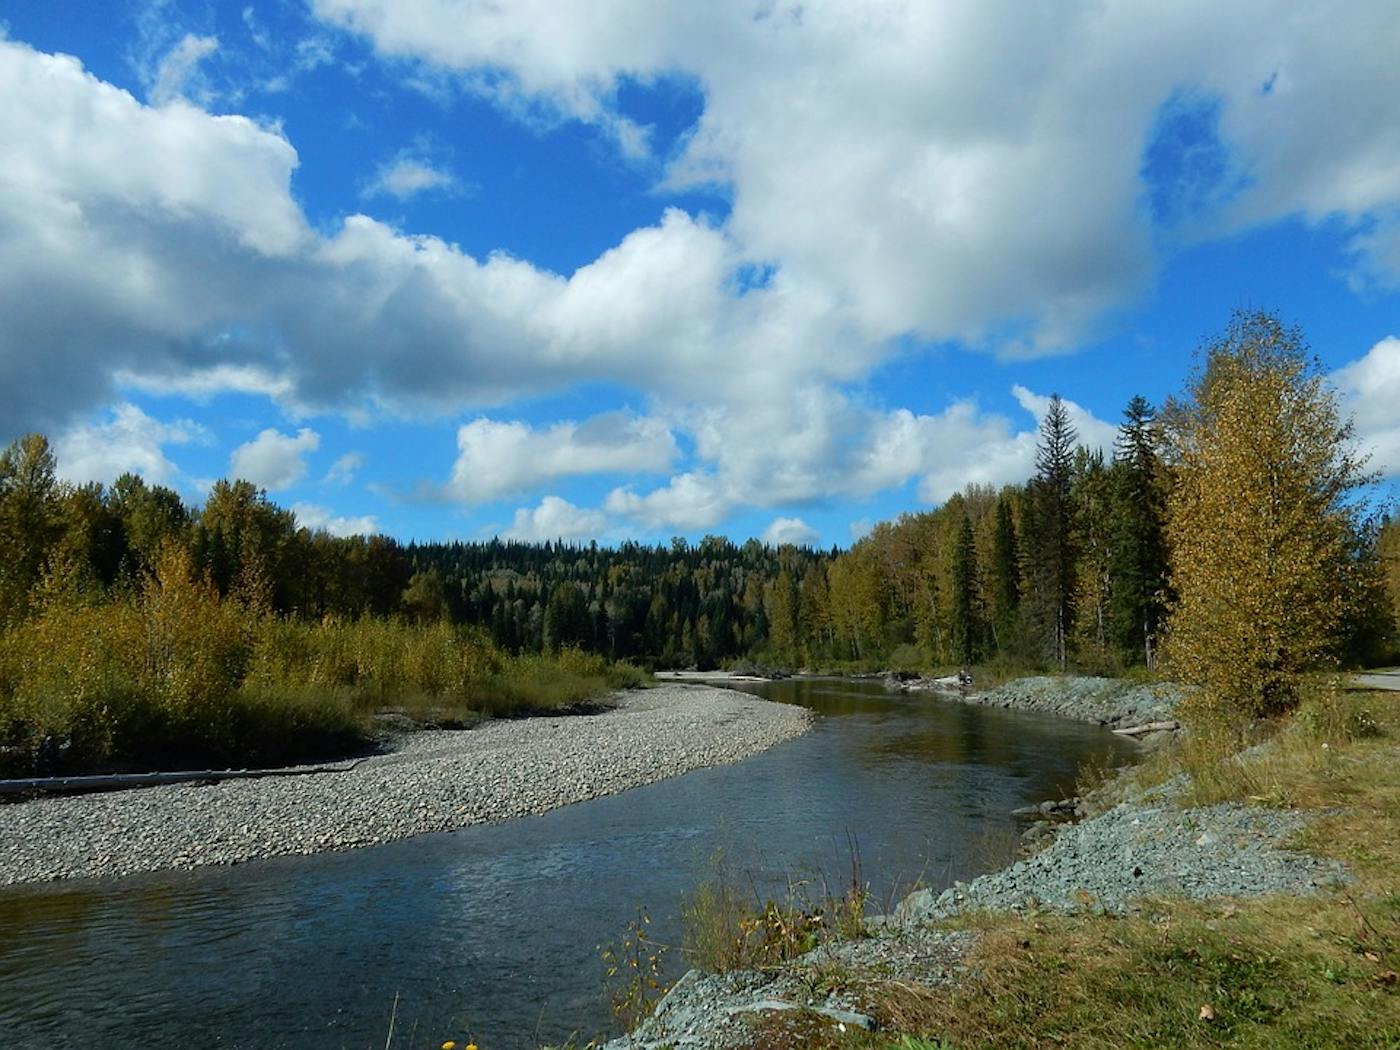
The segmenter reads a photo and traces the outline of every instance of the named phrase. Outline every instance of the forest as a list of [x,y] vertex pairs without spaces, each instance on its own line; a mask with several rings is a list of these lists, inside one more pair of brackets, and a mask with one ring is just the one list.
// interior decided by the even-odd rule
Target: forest
[[[1040,427],[1033,475],[1018,485],[967,487],[939,506],[880,524],[847,551],[733,542],[719,535],[668,544],[399,543],[387,536],[339,537],[305,527],[247,480],[218,481],[198,508],[171,489],[126,473],[111,485],[63,483],[48,440],[25,435],[0,454],[0,707],[0,746],[33,757],[39,725],[79,723],[77,708],[112,711],[109,681],[74,701],[72,683],[32,697],[34,645],[70,645],[79,621],[89,649],[123,615],[145,616],[147,639],[161,602],[185,594],[206,620],[251,632],[216,669],[223,696],[254,683],[314,686],[326,697],[367,690],[380,699],[394,688],[379,662],[352,653],[333,673],[323,650],[363,647],[378,623],[380,652],[401,650],[428,628],[473,650],[471,675],[450,681],[425,671],[396,670],[405,693],[435,697],[511,678],[511,660],[592,657],[590,682],[601,682],[605,662],[628,661],[642,667],[704,669],[738,663],[788,670],[931,670],[991,664],[1013,669],[1154,670],[1169,638],[1168,616],[1177,613],[1177,668],[1208,678],[1187,651],[1211,648],[1193,624],[1215,637],[1230,616],[1248,616],[1247,647],[1232,658],[1262,667],[1256,688],[1268,693],[1268,666],[1369,663],[1393,658],[1400,597],[1400,523],[1377,510],[1374,479],[1350,450],[1350,430],[1300,338],[1268,315],[1240,316],[1207,356],[1183,396],[1158,409],[1139,396],[1127,403],[1111,450],[1082,447],[1062,399],[1054,396]],[[138,694],[160,660],[150,654],[115,675]],[[104,666],[122,646],[68,654],[78,667]],[[1294,660],[1292,639],[1314,636]]]

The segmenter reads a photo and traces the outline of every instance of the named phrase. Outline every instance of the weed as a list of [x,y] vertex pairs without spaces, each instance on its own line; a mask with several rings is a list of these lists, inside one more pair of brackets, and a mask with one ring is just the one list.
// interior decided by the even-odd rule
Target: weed
[[645,909],[639,909],[637,915],[630,923],[621,941],[598,946],[604,969],[604,984],[613,1015],[625,1029],[631,1030],[651,1013],[666,991],[662,981],[664,966],[663,960],[669,947],[652,940],[649,931],[651,920]]

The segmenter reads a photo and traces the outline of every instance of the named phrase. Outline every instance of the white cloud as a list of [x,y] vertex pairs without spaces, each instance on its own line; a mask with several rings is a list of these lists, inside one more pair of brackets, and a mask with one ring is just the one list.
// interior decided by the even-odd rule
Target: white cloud
[[598,538],[606,532],[608,525],[607,517],[598,511],[583,509],[557,496],[545,496],[536,507],[516,509],[512,525],[504,533],[505,538],[528,542],[551,542],[557,540],[574,541]]
[[726,492],[722,483],[712,474],[701,472],[688,472],[673,477],[667,485],[639,497],[630,487],[620,487],[610,492],[603,506],[609,513],[626,517],[650,529],[677,528],[689,531],[712,527],[720,523],[736,505],[733,497]]
[[367,515],[352,517],[336,516],[331,510],[316,504],[297,502],[290,507],[300,525],[312,530],[324,530],[332,535],[343,537],[359,535],[374,535],[378,530],[377,521],[375,515]]
[[361,453],[352,451],[339,456],[329,469],[323,479],[321,484],[345,486],[351,483],[356,473],[365,461],[365,456]]
[[669,428],[658,420],[617,411],[592,417],[581,423],[566,421],[538,430],[520,422],[501,422],[480,418],[459,428],[457,438],[459,452],[448,488],[452,497],[468,503],[485,502],[563,477],[614,472],[664,472],[679,453]]
[[[1220,151],[1237,174],[1196,236],[1215,236],[1297,215],[1309,222],[1342,221],[1362,229],[1400,204],[1400,140],[1388,101],[1400,94],[1387,0],[1320,8],[1273,0],[1237,7],[1203,0],[1144,9],[1127,3],[1027,9],[1022,3],[771,2],[695,5],[609,0],[563,8],[538,2],[450,5],[441,0],[314,0],[320,18],[368,37],[383,55],[417,60],[439,75],[450,71],[515,112],[541,106],[607,130],[620,119],[619,86],[677,76],[694,80],[705,106],[669,173],[670,186],[719,181],[734,191],[727,231],[746,257],[773,261],[798,288],[844,303],[871,340],[902,333],[1003,342],[1020,354],[1067,348],[1106,311],[1143,293],[1159,265],[1144,190],[1142,153],[1164,104],[1183,93],[1218,102]],[[1378,244],[1361,235],[1354,246],[1371,260],[1400,260],[1392,228]]]
[[[324,232],[311,228],[290,189],[298,154],[280,131],[237,116],[213,116],[180,99],[153,108],[86,72],[77,61],[0,39],[0,134],[7,147],[0,190],[0,431],[55,430],[112,398],[116,384],[209,397],[226,390],[262,393],[300,411],[470,412],[588,380],[621,383],[645,396],[655,440],[619,438],[590,445],[576,434],[479,419],[453,476],[463,499],[482,499],[592,470],[672,470],[676,434],[693,438],[695,457],[650,492],[633,482],[610,493],[605,507],[647,527],[710,528],[741,504],[777,508],[917,483],[921,498],[935,502],[969,481],[1019,481],[1029,474],[1035,431],[960,401],[933,415],[866,405],[853,393],[903,334],[965,339],[1026,354],[1062,349],[1148,285],[1162,250],[1143,203],[1141,153],[1161,105],[1183,86],[1220,99],[1220,135],[1249,181],[1195,236],[1205,239],[1291,216],[1340,224],[1375,280],[1400,273],[1400,138],[1387,101],[1400,95],[1400,67],[1376,21],[1387,9],[1356,3],[1322,12],[1265,0],[1249,10],[1200,2],[1144,9],[1117,4],[1027,11],[1020,5],[671,5],[602,0],[597,6],[449,5],[443,0],[319,0],[321,16],[371,36],[380,50],[493,84],[503,105],[547,105],[621,138],[618,86],[676,74],[698,85],[705,109],[666,176],[673,187],[714,179],[733,197],[723,223],[671,209],[569,275],[499,253],[477,258],[436,237],[408,235],[362,214]],[[515,455],[513,469],[496,470],[471,441]],[[749,288],[736,275],[763,266],[770,278]],[[1076,416],[1086,441],[1110,426]]]
[[152,483],[167,483],[177,475],[179,469],[165,456],[164,445],[184,444],[203,436],[203,430],[198,424],[188,421],[163,423],[151,417],[131,403],[114,405],[107,422],[79,424],[69,428],[55,439],[54,448],[60,476],[77,483],[94,481],[109,484],[125,472],[135,473]]
[[301,428],[296,435],[284,435],[271,427],[260,432],[255,439],[237,447],[230,456],[230,473],[234,479],[245,479],[272,492],[289,488],[306,474],[305,454],[320,447],[320,435],[308,428]]
[[1333,372],[1331,378],[1343,398],[1342,410],[1354,420],[1357,443],[1361,450],[1371,455],[1370,467],[1389,477],[1400,475],[1400,416],[1395,408],[1400,402],[1400,338],[1388,336],[1375,344],[1360,358]]
[[848,529],[850,539],[853,543],[858,541],[871,532],[875,524],[869,518],[861,518],[853,521],[849,524]]
[[[161,60],[154,72],[148,93],[151,103],[162,106],[186,97],[192,81],[197,77],[199,64],[218,49],[219,43],[216,37],[186,34]],[[202,97],[204,91],[190,92]]]
[[380,168],[365,189],[363,196],[368,197],[387,195],[403,200],[426,192],[455,193],[461,192],[462,187],[457,175],[422,158],[402,154]]
[[197,367],[169,373],[138,373],[122,370],[114,373],[113,380],[117,386],[160,395],[177,395],[201,404],[206,403],[219,394],[234,393],[263,395],[290,407],[293,403],[294,384],[288,377],[275,375],[259,366],[219,364],[208,367]]
[[[1106,459],[1111,458],[1117,433],[1116,425],[1100,421],[1087,410],[1072,400],[1062,397],[1063,405],[1070,422],[1076,432],[1078,443],[1091,451],[1102,451]],[[1035,417],[1038,423],[1043,422],[1050,405],[1051,396],[1035,394],[1020,384],[1012,387],[1013,395],[1024,409]]]
[[761,536],[764,543],[774,546],[789,544],[800,546],[816,544],[820,538],[820,534],[800,518],[778,517],[768,527]]

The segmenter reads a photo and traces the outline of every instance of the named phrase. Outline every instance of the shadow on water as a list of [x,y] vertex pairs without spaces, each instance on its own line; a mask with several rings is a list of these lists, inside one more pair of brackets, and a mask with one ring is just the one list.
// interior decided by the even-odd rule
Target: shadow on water
[[472,1035],[485,1050],[534,1046],[576,1033],[585,1039],[610,1030],[597,945],[620,935],[640,904],[649,908],[657,940],[677,940],[680,897],[706,875],[717,850],[766,893],[793,879],[827,877],[841,886],[851,867],[848,836],[855,840],[875,901],[890,901],[917,880],[937,887],[1006,862],[1019,832],[1010,809],[1071,790],[1080,763],[1122,759],[1129,747],[1099,727],[885,691],[877,681],[802,680],[746,686],[777,701],[806,705],[820,715],[812,732],[746,762],[705,770],[532,818],[320,857],[281,858],[244,866],[0,891],[0,1044],[9,1047],[383,1047],[397,996],[396,1047],[428,1047]]

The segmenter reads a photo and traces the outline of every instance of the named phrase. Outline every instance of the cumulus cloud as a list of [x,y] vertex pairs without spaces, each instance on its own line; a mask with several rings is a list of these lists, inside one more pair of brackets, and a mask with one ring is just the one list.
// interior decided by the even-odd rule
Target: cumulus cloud
[[820,540],[820,534],[800,518],[778,517],[767,527],[762,536],[763,542],[775,546],[786,544],[811,546]]
[[428,192],[451,193],[461,193],[462,186],[456,174],[423,158],[402,154],[380,167],[364,191],[364,197],[387,195],[403,200]]
[[[1145,207],[1144,151],[1172,106],[1193,97],[1210,120],[1208,168],[1181,172],[1214,214],[1197,236],[1214,236],[1288,216],[1365,225],[1400,201],[1400,143],[1387,107],[1400,88],[1385,0],[1316,9],[1274,0],[1239,8],[1201,0],[1144,11],[1132,5],[1057,6],[1029,11],[1013,0],[976,4],[758,2],[720,5],[648,4],[613,0],[543,13],[535,3],[443,5],[440,0],[314,0],[324,20],[368,37],[382,54],[457,74],[512,108],[524,101],[603,128],[620,118],[619,87],[669,76],[691,78],[703,95],[703,112],[668,172],[671,187],[720,182],[734,193],[728,231],[747,255],[776,262],[798,285],[841,297],[871,338],[906,332],[1000,343],[1019,353],[1068,348],[1105,310],[1141,294],[1157,268],[1151,213]],[[1394,260],[1393,230],[1354,244],[1368,259]]]
[[[0,196],[0,430],[59,429],[112,397],[117,384],[210,397],[226,389],[263,393],[301,411],[477,411],[588,380],[620,383],[646,396],[655,440],[622,437],[575,456],[551,430],[480,420],[452,475],[462,499],[485,499],[593,470],[669,471],[677,433],[694,439],[694,459],[653,489],[626,483],[607,496],[605,510],[649,527],[709,528],[739,505],[792,506],[914,482],[922,499],[935,502],[966,482],[1019,480],[1029,473],[1035,430],[959,401],[932,415],[865,405],[852,393],[905,334],[1024,354],[1063,350],[1149,285],[1165,248],[1151,213],[1143,154],[1182,89],[1213,102],[1199,111],[1231,181],[1228,192],[1198,177],[1183,199],[1210,204],[1191,236],[1209,239],[1289,217],[1344,229],[1369,280],[1400,279],[1400,144],[1387,100],[1400,95],[1384,5],[1350,4],[1322,11],[1269,0],[1248,9],[1199,1],[1148,10],[1113,4],[1028,11],[1021,4],[849,4],[669,5],[613,1],[541,11],[535,3],[450,5],[431,0],[317,0],[320,17],[370,37],[380,52],[469,79],[505,105],[546,105],[621,139],[620,87],[669,77],[696,85],[704,106],[666,171],[667,188],[717,182],[733,204],[722,221],[670,209],[569,275],[497,252],[479,259],[436,237],[408,235],[365,214],[314,230],[290,190],[298,153],[280,131],[239,116],[213,116],[178,98],[151,107],[86,72],[78,61],[0,39],[0,136],[7,145]],[[474,442],[515,449],[517,476],[491,471]],[[197,73],[202,45],[189,43],[183,61]],[[1088,418],[1074,417],[1086,441],[1099,432]]]
[[1332,373],[1332,380],[1343,397],[1343,409],[1354,420],[1357,442],[1362,451],[1372,455],[1370,466],[1389,478],[1400,474],[1400,420],[1395,407],[1400,403],[1400,338],[1390,336],[1374,344],[1365,355]]
[[643,473],[665,472],[679,453],[672,434],[664,422],[619,411],[597,415],[581,423],[566,421],[538,430],[520,422],[503,422],[482,418],[459,427],[457,438],[459,452],[448,488],[452,497],[467,503],[485,502],[563,477],[614,472]]
[[230,474],[237,479],[244,479],[271,492],[290,488],[306,474],[305,454],[320,448],[320,436],[309,428],[301,428],[296,435],[285,435],[271,427],[260,432],[255,439],[237,447],[230,456]]
[[[964,399],[935,414],[870,408],[827,388],[800,389],[780,403],[748,403],[738,410],[719,405],[687,417],[686,427],[695,435],[697,457],[709,467],[680,473],[652,491],[640,492],[632,485],[615,488],[603,503],[607,512],[650,529],[678,528],[691,531],[715,526],[739,506],[773,507],[861,498],[914,481],[920,501],[933,506],[972,483],[996,486],[1021,482],[1033,474],[1038,427],[1050,398],[1019,386],[1011,389],[1027,416],[1018,423]],[[1075,403],[1065,402],[1083,444],[1110,452],[1116,428]]]
[[512,524],[504,533],[505,538],[527,542],[578,541],[598,538],[606,532],[608,525],[607,517],[599,511],[580,508],[561,497],[545,496],[535,508],[519,508],[515,512]]
[[302,502],[293,503],[291,509],[299,524],[314,531],[323,530],[335,536],[344,537],[359,535],[374,535],[378,530],[377,521],[374,515],[352,516],[338,516],[332,511],[320,505]]
[[178,474],[178,468],[165,456],[164,445],[184,444],[204,436],[203,428],[190,421],[164,423],[153,418],[133,404],[123,403],[114,407],[106,421],[76,425],[66,430],[55,439],[54,448],[59,474],[67,480],[82,483],[95,481],[108,485],[124,472],[136,473],[151,483],[168,483]]

